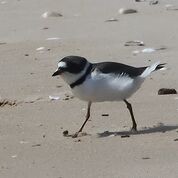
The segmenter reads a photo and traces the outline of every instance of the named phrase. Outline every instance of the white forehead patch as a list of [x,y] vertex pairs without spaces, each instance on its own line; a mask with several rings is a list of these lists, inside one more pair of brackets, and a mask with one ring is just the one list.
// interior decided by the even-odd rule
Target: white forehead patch
[[58,63],[58,68],[66,68],[67,66],[68,65],[64,62],[62,61]]

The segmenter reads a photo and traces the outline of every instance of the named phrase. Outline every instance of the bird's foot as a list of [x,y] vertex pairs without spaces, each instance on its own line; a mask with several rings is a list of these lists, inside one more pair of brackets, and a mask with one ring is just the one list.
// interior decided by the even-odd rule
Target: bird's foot
[[136,127],[132,127],[131,130],[132,133],[137,133],[138,132]]
[[76,132],[76,133],[71,135],[72,138],[77,138],[80,132]]
[[85,132],[77,131],[79,132],[74,133],[76,134],[71,135],[72,138],[74,138],[86,136],[91,135]]

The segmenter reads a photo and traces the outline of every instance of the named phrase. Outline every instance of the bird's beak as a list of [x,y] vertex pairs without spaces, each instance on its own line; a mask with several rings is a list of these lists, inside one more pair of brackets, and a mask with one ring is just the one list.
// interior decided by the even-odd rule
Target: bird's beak
[[63,72],[59,69],[57,69],[53,74],[52,76],[56,76],[61,74]]

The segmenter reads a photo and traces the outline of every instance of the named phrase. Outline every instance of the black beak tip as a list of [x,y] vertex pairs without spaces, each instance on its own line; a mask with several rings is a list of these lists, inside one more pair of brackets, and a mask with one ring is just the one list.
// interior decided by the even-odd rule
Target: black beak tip
[[57,71],[53,73],[52,76],[53,77],[60,74],[57,73],[59,72]]
[[56,76],[61,74],[61,72],[62,71],[58,70],[52,74],[52,77]]

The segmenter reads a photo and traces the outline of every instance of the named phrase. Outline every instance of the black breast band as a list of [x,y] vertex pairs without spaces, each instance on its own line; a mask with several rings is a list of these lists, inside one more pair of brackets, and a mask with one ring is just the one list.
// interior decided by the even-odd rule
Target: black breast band
[[92,69],[92,64],[90,64],[86,71],[81,77],[71,84],[70,85],[71,88],[75,88],[74,87],[83,83],[88,75]]

